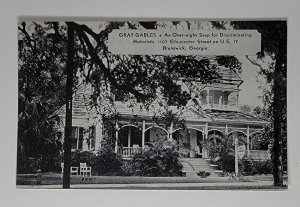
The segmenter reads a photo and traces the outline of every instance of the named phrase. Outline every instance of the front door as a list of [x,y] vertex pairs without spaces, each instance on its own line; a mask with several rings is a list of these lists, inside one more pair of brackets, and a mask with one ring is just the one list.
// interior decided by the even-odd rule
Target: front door
[[203,156],[203,136],[202,132],[198,131],[197,130],[197,135],[196,150],[196,157],[202,158]]
[[190,138],[190,142],[191,152],[192,152],[190,157],[201,158],[202,158],[203,144],[203,137],[202,132],[197,130],[191,129],[189,129]]

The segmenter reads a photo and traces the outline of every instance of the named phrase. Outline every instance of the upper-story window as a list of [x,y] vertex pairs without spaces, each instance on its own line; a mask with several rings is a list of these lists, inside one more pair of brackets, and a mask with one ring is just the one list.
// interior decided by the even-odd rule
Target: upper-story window
[[229,91],[214,89],[205,89],[207,90],[203,90],[200,92],[200,96],[202,107],[205,108],[231,110],[236,110],[238,103],[238,92],[236,91]]
[[228,92],[215,90],[211,90],[209,95],[210,101],[211,104],[215,104],[226,105],[228,104]]
[[72,132],[71,143],[72,149],[75,149],[82,150],[83,144],[83,138],[84,128],[82,127],[72,127]]

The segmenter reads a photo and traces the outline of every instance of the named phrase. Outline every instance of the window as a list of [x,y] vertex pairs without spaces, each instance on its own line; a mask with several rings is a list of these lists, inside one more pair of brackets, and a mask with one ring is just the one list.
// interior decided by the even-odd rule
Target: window
[[204,90],[200,92],[200,99],[202,104],[205,105],[203,104],[208,104],[207,101],[207,92],[208,91]]
[[75,149],[82,150],[83,142],[83,131],[84,131],[83,127],[72,127],[72,132],[71,143],[72,149]]
[[95,126],[91,126],[90,128],[89,126],[89,150],[95,150]]
[[[200,94],[201,99],[201,103],[204,104],[224,105],[228,105],[228,95],[231,93],[227,91],[213,90],[209,90],[209,91],[208,95],[207,92],[205,91],[201,91]],[[206,102],[209,101],[209,103]],[[207,97],[208,96],[208,99]]]

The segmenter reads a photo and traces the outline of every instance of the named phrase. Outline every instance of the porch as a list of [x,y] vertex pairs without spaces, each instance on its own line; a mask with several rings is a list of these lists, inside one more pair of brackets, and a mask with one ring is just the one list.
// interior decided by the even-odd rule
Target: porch
[[267,145],[265,149],[257,149],[257,142],[260,138],[262,128],[260,128],[242,125],[227,125],[229,124],[218,125],[207,123],[188,123],[186,128],[184,129],[172,125],[167,128],[142,120],[140,123],[131,124],[124,122],[120,122],[116,124],[116,133],[115,152],[123,158],[131,159],[135,155],[141,153],[143,149],[147,148],[149,146],[165,142],[174,143],[179,151],[181,156],[185,158],[213,158],[214,156],[212,150],[215,149],[220,150],[220,148],[226,141],[230,141],[230,145],[235,146],[236,154],[240,158],[246,156],[254,160],[266,160],[270,159],[270,154]]
[[[142,152],[143,148],[138,146],[133,146],[135,147],[118,147],[118,149],[117,154],[121,156],[123,158],[132,158],[133,156]],[[268,150],[249,150],[247,153],[247,157],[254,160],[267,160],[271,159],[270,151]],[[197,152],[193,152],[191,151],[189,156],[186,157],[188,158],[192,158],[197,159],[197,158],[201,159],[202,158],[202,154],[198,155]]]
[[134,147],[118,147],[118,149],[117,154],[121,156],[123,158],[131,158],[135,155],[141,153],[143,148],[141,147],[136,146]]

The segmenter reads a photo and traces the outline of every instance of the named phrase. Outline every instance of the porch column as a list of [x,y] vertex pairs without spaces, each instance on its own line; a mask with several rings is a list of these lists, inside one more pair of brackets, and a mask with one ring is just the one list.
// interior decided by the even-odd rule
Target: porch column
[[247,128],[247,133],[246,131],[247,141],[246,139],[247,143],[247,156],[251,155],[250,154],[250,130],[248,125]]
[[169,129],[169,141],[172,141],[172,137],[173,127],[173,122],[172,122]]
[[208,158],[207,146],[208,142],[208,123],[206,123],[204,130],[205,135],[204,133],[203,137],[203,141],[206,143],[205,148],[204,146],[202,150],[203,156],[202,154],[203,158]]
[[207,140],[208,137],[208,123],[206,123],[205,128],[205,134]]
[[95,150],[99,150],[101,147],[102,136],[104,135],[102,135],[103,131],[102,131],[103,129],[102,128],[103,126],[101,122],[97,122],[95,128],[95,135],[96,133],[95,141]]
[[226,123],[225,128],[225,136],[227,139],[228,131],[228,125]]
[[145,128],[146,130],[145,124],[145,120],[143,120],[142,127],[142,147],[144,150],[145,140]]
[[238,136],[237,132],[233,132],[234,143],[235,151],[235,175],[237,176],[239,171],[238,168]]
[[118,122],[116,122],[116,134],[115,147],[115,153],[118,153],[118,133],[119,127],[118,126]]
[[206,96],[207,102],[208,105],[209,103],[209,89],[206,89],[207,97]]
[[207,158],[207,151],[205,147],[205,143],[204,145],[205,141],[205,139],[204,130],[202,134],[201,132],[202,139],[202,143],[203,141],[202,146],[202,158]]
[[129,125],[128,136],[128,147],[132,146],[131,145],[131,128]]

